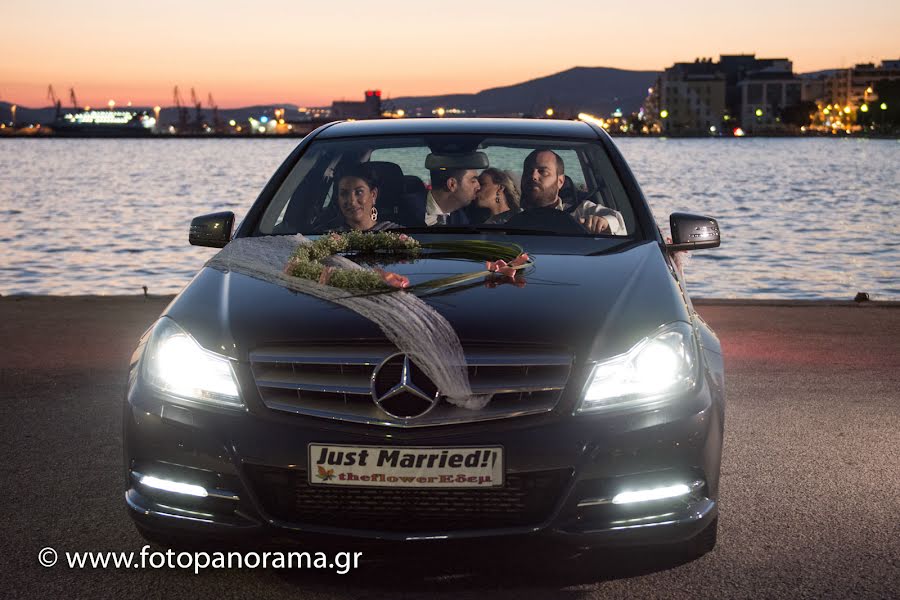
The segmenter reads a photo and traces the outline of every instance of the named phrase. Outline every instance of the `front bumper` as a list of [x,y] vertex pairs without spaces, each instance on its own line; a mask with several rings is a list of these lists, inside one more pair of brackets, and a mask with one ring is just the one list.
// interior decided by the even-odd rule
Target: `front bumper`
[[[584,547],[663,544],[687,540],[702,531],[716,516],[722,437],[722,399],[705,383],[687,399],[644,412],[614,415],[578,415],[555,413],[488,422],[400,431],[279,413],[251,404],[249,411],[229,411],[173,404],[133,377],[127,393],[124,418],[126,504],[133,519],[144,529],[214,538],[318,538],[386,540],[415,540],[542,536]],[[491,505],[465,496],[435,497],[434,503],[445,502],[442,517],[417,524],[412,513],[402,522],[354,520],[353,507],[377,501],[378,490],[349,506],[346,497],[335,498],[334,512],[327,511],[327,499],[317,497],[295,506],[294,497],[305,481],[308,444],[312,442],[368,445],[453,447],[499,445],[504,448],[507,479],[520,487]],[[610,500],[622,490],[649,489],[681,483],[689,485],[691,491],[678,497],[616,505]],[[140,483],[143,475],[186,483],[206,492],[201,496],[160,489]],[[495,511],[506,503],[512,513],[526,505],[530,512],[505,519],[484,518],[478,507]]]

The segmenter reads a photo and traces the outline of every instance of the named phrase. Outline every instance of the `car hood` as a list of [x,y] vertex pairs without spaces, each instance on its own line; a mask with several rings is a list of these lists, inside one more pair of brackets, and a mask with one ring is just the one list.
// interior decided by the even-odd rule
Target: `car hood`
[[[532,255],[535,264],[526,273],[524,286],[503,284],[492,287],[483,280],[422,298],[448,320],[464,344],[504,344],[510,347],[551,347],[569,350],[577,361],[619,354],[662,324],[688,318],[687,309],[675,280],[657,245],[651,241],[621,245],[606,253],[593,256],[545,254]],[[163,313],[176,321],[208,349],[244,361],[253,349],[270,345],[313,343],[356,343],[387,340],[377,325],[347,308],[246,275],[204,268]],[[478,270],[481,265],[468,261],[425,257],[406,264],[391,265],[390,270],[409,276],[413,283],[442,276]]]

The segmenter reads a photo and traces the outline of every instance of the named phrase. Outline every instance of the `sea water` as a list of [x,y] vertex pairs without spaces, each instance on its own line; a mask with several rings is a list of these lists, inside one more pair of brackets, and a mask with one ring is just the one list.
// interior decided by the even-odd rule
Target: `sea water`
[[[694,297],[719,298],[850,299],[859,291],[868,292],[873,299],[900,300],[900,141],[860,139],[689,139],[617,138],[616,143],[625,156],[663,230],[668,229],[668,215],[676,210],[717,217],[722,231],[721,248],[693,253],[685,266],[689,290]],[[186,238],[192,216],[230,209],[241,219],[277,166],[298,143],[297,139],[0,139],[0,294],[141,294],[145,285],[154,294],[178,292],[216,250],[190,246]]]

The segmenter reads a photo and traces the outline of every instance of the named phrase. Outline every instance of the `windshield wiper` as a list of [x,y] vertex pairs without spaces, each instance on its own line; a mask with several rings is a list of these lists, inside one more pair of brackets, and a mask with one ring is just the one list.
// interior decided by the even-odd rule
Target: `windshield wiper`
[[632,237],[614,236],[603,236],[607,239],[618,239],[620,242],[603,249],[587,253],[583,256],[598,256],[617,252],[628,246],[635,245],[643,242],[643,240],[636,240]]

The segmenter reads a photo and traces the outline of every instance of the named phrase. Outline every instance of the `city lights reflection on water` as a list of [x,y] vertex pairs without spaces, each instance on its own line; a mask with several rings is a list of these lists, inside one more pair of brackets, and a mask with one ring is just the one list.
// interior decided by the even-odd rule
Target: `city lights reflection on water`
[[[830,139],[679,139],[619,138],[616,142],[632,168],[663,230],[670,212],[683,211],[715,216],[722,229],[722,248],[695,253],[684,266],[689,288],[694,297],[741,298],[852,298],[858,290],[868,292],[873,299],[900,300],[900,174],[900,144],[896,140]],[[0,139],[0,235],[5,259],[0,266],[0,294],[140,294],[145,284],[153,294],[174,293],[181,289],[216,250],[188,246],[186,233],[192,216],[229,209],[241,219],[279,163],[296,144],[298,140],[44,140]]]

